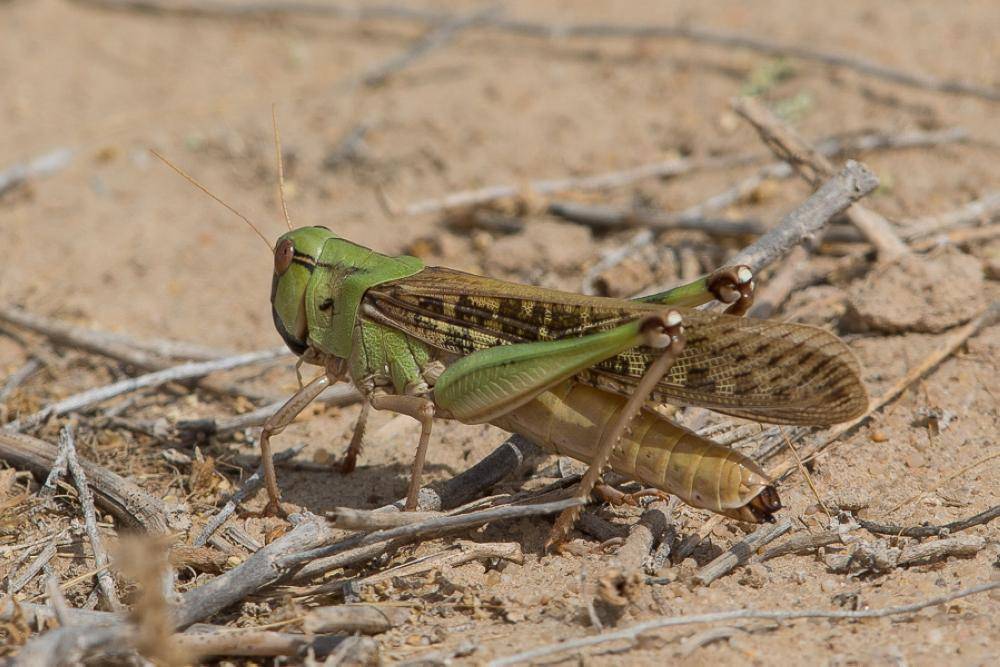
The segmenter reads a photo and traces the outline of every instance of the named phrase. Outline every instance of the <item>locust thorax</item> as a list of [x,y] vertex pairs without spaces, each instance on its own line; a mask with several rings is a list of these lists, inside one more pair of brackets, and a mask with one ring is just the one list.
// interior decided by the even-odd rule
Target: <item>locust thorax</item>
[[277,330],[291,351],[298,355],[304,354],[308,348],[309,330],[305,299],[310,278],[315,268],[324,244],[333,234],[324,227],[307,227],[293,230],[279,237],[274,252],[274,269],[271,292],[272,315]]

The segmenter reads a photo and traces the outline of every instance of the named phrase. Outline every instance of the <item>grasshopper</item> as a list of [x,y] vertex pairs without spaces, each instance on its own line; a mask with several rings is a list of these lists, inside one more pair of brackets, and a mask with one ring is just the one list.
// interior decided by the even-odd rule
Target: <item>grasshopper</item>
[[[303,387],[265,423],[260,440],[270,511],[280,511],[280,496],[271,459],[270,441],[331,382],[351,380],[366,399],[341,470],[353,470],[370,407],[410,415],[422,425],[405,506],[414,509],[434,418],[451,418],[467,424],[490,423],[521,435],[549,451],[592,464],[591,485],[604,465],[693,505],[750,523],[769,521],[782,504],[770,479],[752,459],[676,425],[651,406],[663,403],[704,407],[735,416],[775,423],[825,425],[853,419],[868,405],[858,362],[840,338],[815,327],[742,317],[753,300],[753,274],[747,266],[725,267],[687,285],[635,300],[594,297],[513,283],[425,264],[417,257],[384,255],[339,237],[323,226],[294,229],[280,236],[275,247],[271,300],[274,323],[281,337],[302,362],[322,366],[325,373]],[[725,314],[695,309],[713,299],[729,304]]]
[[[268,500],[264,513],[283,513],[269,442],[330,384],[349,379],[365,398],[341,471],[354,470],[370,408],[410,415],[422,425],[412,467],[405,509],[415,509],[434,418],[450,418],[469,424],[488,423],[519,434],[544,449],[591,464],[576,493],[587,497],[605,466],[695,506],[750,523],[769,522],[782,503],[769,477],[752,459],[679,426],[654,409],[659,403],[705,407],[725,414],[779,424],[828,425],[853,419],[866,411],[868,400],[855,356],[839,338],[817,327],[742,317],[753,302],[754,278],[749,266],[724,267],[675,289],[632,300],[594,297],[503,281],[446,268],[425,266],[416,256],[388,256],[347,240],[320,225],[293,229],[284,203],[280,143],[275,122],[279,192],[289,231],[276,240],[270,301],[276,330],[301,363],[322,366],[323,373],[300,389],[264,423],[259,442]],[[245,217],[154,151],[171,168],[245,221],[267,243],[266,237]],[[549,543],[561,541],[576,516],[576,510],[562,514]],[[715,300],[728,305],[724,314],[696,308]]]

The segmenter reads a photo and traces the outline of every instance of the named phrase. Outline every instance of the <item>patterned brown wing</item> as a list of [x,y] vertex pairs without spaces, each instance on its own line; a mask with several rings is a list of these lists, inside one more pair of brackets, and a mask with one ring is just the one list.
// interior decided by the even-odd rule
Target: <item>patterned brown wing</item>
[[[861,414],[868,405],[856,358],[839,338],[818,328],[676,308],[685,319],[686,348],[654,394],[656,400],[667,403],[705,407],[736,416],[778,423],[821,425],[845,421]],[[665,306],[616,299],[593,297],[506,282],[444,268],[431,267],[414,276],[375,287],[366,294],[363,315],[391,325],[442,350],[463,356],[487,347],[529,341],[577,337],[613,327]],[[655,351],[639,347],[600,363],[578,379],[616,393],[628,394],[654,358]]]
[[[682,309],[686,339],[685,350],[658,386],[654,396],[657,400],[673,404],[705,407],[731,415],[776,423],[824,425],[846,421],[862,414],[868,406],[867,394],[860,379],[860,367],[852,352],[839,338],[819,328]],[[616,383],[634,384],[652,362],[654,352],[644,348],[637,348],[597,366],[590,372],[592,382],[612,390]]]

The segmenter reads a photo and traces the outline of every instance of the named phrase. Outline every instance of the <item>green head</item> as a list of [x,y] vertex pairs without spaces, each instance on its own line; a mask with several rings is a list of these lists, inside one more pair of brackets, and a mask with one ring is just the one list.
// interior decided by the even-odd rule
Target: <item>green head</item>
[[367,290],[379,284],[413,275],[423,269],[423,263],[417,258],[405,256],[391,257],[338,237],[326,227],[314,226],[292,230],[280,236],[276,246],[271,296],[272,312],[277,330],[291,350],[299,356],[311,348],[320,353],[346,359],[351,353],[354,330],[362,299]]
[[298,355],[304,354],[308,346],[309,329],[306,305],[307,288],[327,240],[337,237],[326,227],[314,226],[292,230],[279,237],[274,253],[274,271],[271,290],[272,315],[278,332],[291,350]]

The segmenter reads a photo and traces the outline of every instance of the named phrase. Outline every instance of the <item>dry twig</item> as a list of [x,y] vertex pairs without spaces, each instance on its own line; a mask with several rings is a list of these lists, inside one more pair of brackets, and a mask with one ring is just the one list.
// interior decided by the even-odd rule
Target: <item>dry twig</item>
[[877,534],[918,538],[947,535],[979,525],[985,525],[1000,516],[1000,504],[971,517],[939,526],[927,525],[906,527],[888,524],[884,524],[860,518],[855,519],[861,526],[872,533]]
[[344,604],[346,605],[327,606],[310,609],[303,623],[303,629],[309,634],[330,633],[336,632],[350,634],[359,633],[370,635],[381,634],[406,622],[411,614],[411,610],[403,606],[359,604]]
[[732,265],[746,265],[757,273],[809,237],[818,233],[829,220],[875,189],[879,183],[876,177],[864,164],[849,159],[842,169],[823,183],[810,197],[783,218],[777,226],[728,261]]
[[993,191],[955,210],[935,215],[901,221],[900,225],[903,236],[909,243],[918,240],[960,227],[989,221],[1000,215],[1000,191]]
[[378,543],[401,540],[428,539],[443,533],[480,526],[493,521],[508,520],[549,514],[584,505],[585,500],[577,498],[569,498],[564,500],[530,505],[504,505],[466,514],[447,516],[439,516],[420,522],[350,537],[331,545],[282,557],[278,561],[282,566],[290,567],[316,560],[325,559],[350,550]]
[[60,450],[64,452],[68,469],[74,480],[85,521],[85,525],[92,549],[95,566],[100,570],[97,574],[98,585],[111,611],[120,611],[125,608],[119,600],[114,580],[108,569],[110,562],[98,529],[93,497],[87,481],[86,473],[77,456],[72,425],[66,425],[59,434]]
[[[553,24],[524,20],[496,18],[481,22],[481,27],[533,38],[548,39],[586,38],[593,39],[645,39],[682,40],[727,49],[742,49],[772,57],[787,57],[852,70],[862,75],[909,87],[945,93],[971,96],[994,101],[1000,100],[1000,90],[993,87],[951,79],[943,79],[922,73],[905,71],[852,55],[822,51],[810,47],[792,44],[783,44],[772,39],[685,25],[628,25],[601,23],[563,23]],[[354,6],[303,1],[283,2],[263,0],[242,4],[212,0],[166,3],[159,0],[75,0],[81,3],[106,9],[151,12],[198,17],[224,17],[247,19],[285,15],[338,17],[353,20],[393,19],[438,24],[451,18],[451,14],[407,6],[373,4]]]
[[409,65],[436,49],[442,48],[451,42],[463,31],[485,21],[498,14],[499,7],[492,6],[466,15],[448,17],[419,39],[407,50],[370,69],[362,76],[361,81],[365,86],[374,87],[382,85],[390,78]]
[[[121,334],[95,330],[70,324],[57,319],[40,316],[17,308],[0,305],[0,321],[34,332],[45,337],[55,344],[77,349],[114,359],[146,371],[167,369],[176,366],[176,360],[210,361],[231,356],[230,352],[212,349],[196,344],[172,340],[156,339],[144,340]],[[194,378],[202,388],[222,395],[243,396],[256,400],[264,397],[256,391],[241,385],[209,378]]]
[[783,621],[804,618],[847,619],[851,620],[887,617],[912,613],[926,608],[943,604],[959,599],[1000,588],[1000,581],[993,581],[911,604],[853,611],[812,609],[794,610],[764,610],[742,609],[706,614],[657,618],[622,629],[554,644],[546,645],[489,662],[489,667],[501,667],[528,662],[547,656],[568,651],[576,651],[593,646],[616,641],[636,642],[644,634],[654,630],[685,625],[747,619],[761,619]]
[[525,187],[514,185],[496,185],[448,194],[444,197],[422,200],[406,206],[402,211],[405,215],[418,215],[484,204],[495,200],[521,196],[529,193],[533,195],[548,195],[571,190],[576,191],[599,190],[619,187],[649,178],[667,178],[710,169],[721,169],[747,165],[759,162],[763,157],[759,154],[745,154],[722,157],[694,158],[678,158],[597,175],[533,181]]
[[[257,467],[257,469],[232,495],[218,512],[212,516],[192,543],[196,547],[205,546],[217,529],[221,526],[233,515],[240,504],[252,496],[264,486],[263,472],[263,465]],[[299,445],[276,453],[273,458],[275,464],[291,459],[301,451],[304,445]]]
[[169,359],[204,361],[231,356],[232,352],[216,350],[195,344],[177,341],[156,339],[144,340],[121,334],[95,330],[75,325],[56,319],[40,316],[18,308],[0,305],[0,321],[43,335],[57,345],[64,345],[111,358],[145,369],[160,369],[169,363]]
[[792,519],[786,519],[776,524],[765,524],[734,545],[727,551],[706,565],[694,575],[694,579],[697,583],[707,586],[719,578],[729,573],[739,565],[747,562],[758,549],[783,535],[792,528]]
[[[815,186],[823,179],[830,177],[834,169],[832,163],[817,150],[808,144],[800,135],[768,109],[757,98],[736,98],[732,104],[734,111],[753,125],[766,145],[780,158],[792,165],[806,181]],[[848,217],[876,247],[881,260],[890,261],[909,254],[910,250],[896,235],[888,221],[879,214],[858,204],[847,209]]]
[[[795,172],[788,163],[781,161],[765,165],[753,174],[727,189],[683,210],[668,212],[624,209],[571,202],[553,202],[546,208],[549,214],[603,231],[634,227],[647,228],[659,231],[670,229],[692,229],[715,235],[760,235],[767,231],[766,225],[756,220],[744,220],[712,219],[711,216],[742,200],[759,188],[764,181],[790,178]],[[818,153],[829,158],[849,153],[879,149],[901,149],[933,146],[968,141],[969,135],[963,128],[955,127],[934,131],[912,131],[895,134],[884,132],[872,132],[853,137],[832,137],[818,141],[815,147]],[[978,200],[982,203],[977,208],[970,203],[968,214],[983,210],[991,204],[991,200]]]
[[216,360],[183,364],[159,371],[124,380],[101,387],[82,392],[52,404],[27,417],[9,423],[3,428],[11,433],[30,428],[53,416],[58,416],[85,408],[117,396],[144,388],[161,386],[168,383],[202,377],[211,373],[270,360],[288,353],[284,347],[241,354]]
[[[160,534],[168,532],[167,513],[160,500],[148,494],[133,483],[97,464],[85,460],[80,462],[86,474],[90,488],[96,496],[97,504],[128,526],[138,528],[153,534]],[[0,429],[0,459],[8,462],[12,467],[29,470],[39,479],[45,478],[59,458],[59,450],[47,442],[22,434],[8,433]]]
[[42,550],[21,573],[17,574],[12,568],[7,577],[6,595],[11,596],[18,592],[26,586],[49,562],[56,554],[56,540],[54,539],[42,549]]
[[51,174],[63,169],[71,162],[74,152],[67,148],[60,148],[23,163],[18,163],[0,171],[0,196],[30,179]]

